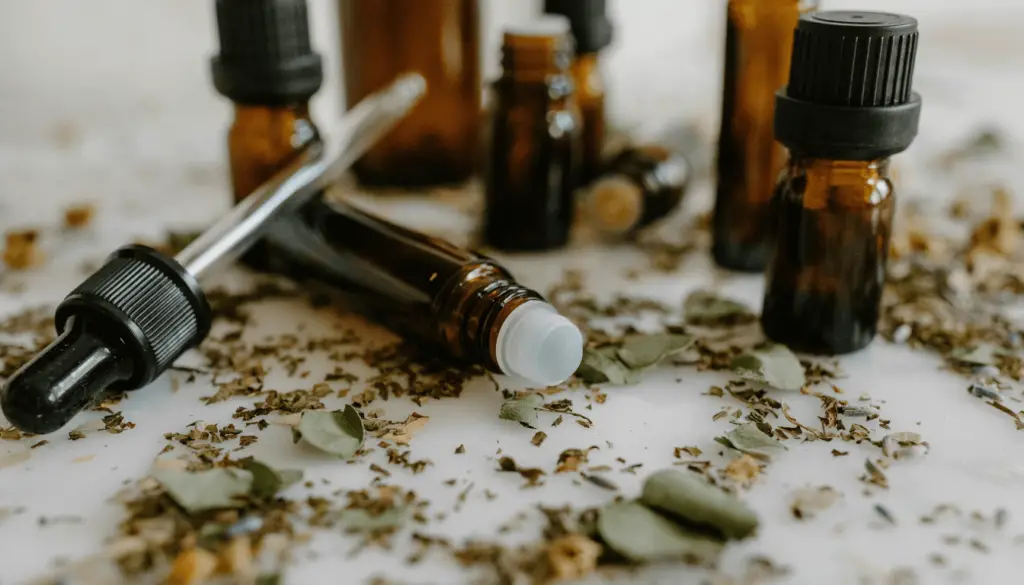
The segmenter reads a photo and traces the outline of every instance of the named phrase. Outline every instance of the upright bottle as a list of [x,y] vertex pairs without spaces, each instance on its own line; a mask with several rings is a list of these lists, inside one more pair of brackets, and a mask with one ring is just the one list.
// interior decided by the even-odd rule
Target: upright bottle
[[362,184],[380,187],[426,187],[464,182],[476,171],[481,111],[480,19],[478,0],[339,0],[339,8],[344,84],[347,103],[350,107],[369,94],[380,89],[401,73],[416,71],[427,80],[428,93],[412,113],[354,165],[355,175]]
[[[321,57],[311,49],[306,0],[216,0],[216,11],[221,52],[212,59],[212,76],[217,91],[234,102],[234,121],[227,136],[231,181],[235,202],[240,201],[269,179],[305,148],[320,140],[319,131],[309,115],[309,99],[320,89],[323,78]],[[247,263],[259,265],[265,250],[259,242],[244,256]]]
[[775,135],[792,153],[773,200],[777,239],[769,265],[761,324],[767,336],[798,351],[819,354],[842,354],[864,348],[876,334],[895,203],[889,158],[909,147],[917,133],[921,97],[912,91],[912,79],[918,41],[917,22],[911,17],[884,12],[821,12],[801,17],[796,31],[790,83],[778,93],[775,117]]
[[605,172],[590,187],[584,199],[583,208],[591,226],[602,236],[610,238],[628,238],[665,217],[678,207],[688,185],[691,173],[689,165],[684,158],[659,145],[651,144],[627,148],[610,161]]
[[308,204],[301,213],[276,221],[266,237],[277,271],[302,278],[313,278],[338,286],[356,306],[396,330],[436,348],[448,356],[521,379],[531,386],[557,385],[573,374],[581,362],[583,341],[581,331],[533,291],[517,284],[510,273],[493,260],[372,216],[347,203],[320,199]]
[[580,116],[573,97],[574,87],[568,71],[573,57],[573,44],[568,20],[559,16],[547,16],[524,26],[506,29],[502,52],[503,73],[495,85],[495,106],[490,157],[486,179],[485,242],[496,248],[511,251],[538,251],[562,247],[568,242],[573,215],[573,193],[578,184],[580,152]]
[[729,0],[727,12],[726,49],[721,124],[717,162],[717,191],[712,224],[712,254],[717,264],[725,268],[759,273],[765,267],[768,251],[768,207],[774,185],[785,161],[784,149],[773,138],[773,113],[776,90],[786,83],[791,55],[793,32],[801,13],[815,9],[818,0]]
[[580,109],[583,128],[582,137],[581,181],[588,183],[597,177],[601,169],[604,149],[606,120],[605,107],[605,82],[599,59],[601,51],[612,42],[613,28],[606,11],[606,0],[545,0],[545,13],[559,14],[569,18],[576,48],[576,54],[571,69],[575,87],[576,101]]

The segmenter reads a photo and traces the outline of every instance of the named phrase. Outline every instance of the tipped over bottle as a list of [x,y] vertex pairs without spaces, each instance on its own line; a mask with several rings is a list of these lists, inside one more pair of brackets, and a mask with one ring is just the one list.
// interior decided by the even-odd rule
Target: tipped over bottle
[[583,337],[577,326],[560,314],[536,292],[518,284],[510,273],[495,261],[446,242],[380,219],[345,202],[320,199],[308,204],[301,214],[276,222],[265,239],[278,263],[273,270],[296,278],[312,278],[339,287],[358,308],[398,332],[406,334],[460,361],[481,365],[491,371],[515,377],[534,387],[560,384],[573,374],[582,360]]

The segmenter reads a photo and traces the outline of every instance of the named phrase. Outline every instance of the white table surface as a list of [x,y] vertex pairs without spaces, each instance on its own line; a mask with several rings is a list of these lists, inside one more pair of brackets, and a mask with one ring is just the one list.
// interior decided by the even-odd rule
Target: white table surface
[[[757,538],[727,547],[719,574],[739,578],[749,559],[760,554],[792,570],[779,584],[1013,583],[1024,568],[1024,545],[1013,541],[1024,532],[1024,437],[1006,416],[966,393],[966,380],[941,371],[938,357],[877,341],[865,351],[839,360],[848,377],[839,383],[848,397],[868,393],[894,431],[917,431],[932,445],[921,460],[897,461],[888,469],[889,490],[865,489],[861,477],[866,458],[878,455],[876,447],[843,443],[848,457],[833,458],[830,443],[794,443],[744,495],[763,521]],[[496,417],[502,399],[486,379],[470,384],[460,398],[429,401],[420,408],[405,398],[374,402],[392,421],[417,411],[431,420],[412,442],[412,459],[430,458],[435,464],[419,475],[391,468],[393,481],[432,501],[431,512],[449,511],[446,522],[432,522],[425,530],[461,542],[470,538],[525,542],[535,539],[541,522],[535,513],[518,531],[498,536],[497,527],[538,504],[586,506],[606,503],[615,495],[588,484],[576,485],[568,475],[549,475],[543,487],[522,491],[519,476],[494,472],[497,449],[526,465],[551,470],[563,448],[601,445],[590,463],[611,465],[623,495],[636,495],[644,475],[673,462],[673,447],[693,445],[716,455],[720,450],[712,439],[731,427],[710,417],[730,401],[701,394],[730,378],[726,373],[699,373],[689,367],[663,367],[632,388],[607,388],[608,400],[585,413],[595,421],[591,430],[570,424],[545,429],[550,436],[540,449],[529,444],[533,432]],[[179,144],[178,157],[148,157],[144,145],[162,138],[159,126],[150,133],[136,130],[133,144],[100,138],[70,151],[61,141],[0,139],[0,228],[58,225],[61,205],[86,200],[97,203],[98,217],[85,233],[59,241],[47,239],[48,262],[33,271],[8,275],[0,297],[0,315],[59,300],[81,278],[83,261],[97,261],[116,246],[138,236],[156,237],[167,229],[198,225],[225,207],[226,187],[220,163],[195,156],[186,141]],[[228,424],[235,408],[255,401],[241,398],[205,407],[198,398],[213,393],[207,380],[171,389],[172,372],[118,406],[137,427],[117,435],[99,432],[73,443],[59,432],[20,465],[0,469],[0,507],[24,507],[24,512],[0,520],[0,584],[9,585],[40,575],[61,560],[74,560],[98,551],[122,517],[122,508],[109,500],[126,482],[142,477],[166,442],[162,436],[197,420]],[[1024,59],[997,61],[981,49],[918,71],[917,87],[926,100],[921,136],[911,151],[899,158],[901,197],[929,200],[938,209],[967,177],[1023,186],[1020,140],[1024,133],[1019,101],[1024,85]],[[679,308],[687,291],[710,285],[758,307],[762,278],[718,273],[703,254],[692,255],[675,274],[645,270],[647,258],[633,248],[578,244],[564,253],[533,256],[501,256],[523,283],[544,291],[568,268],[585,272],[589,288],[604,299],[619,293],[655,298]],[[318,529],[286,574],[285,584],[361,583],[378,574],[404,583],[462,583],[471,578],[445,554],[435,553],[414,568],[404,565],[409,539],[397,538],[394,552],[366,551],[348,559],[356,540]],[[352,466],[295,450],[286,428],[271,426],[247,452],[273,464],[304,469],[309,480],[330,479],[331,489],[364,487],[370,481],[369,463],[387,464],[381,449]],[[312,310],[300,301],[275,301],[262,304],[246,337],[297,331],[316,336],[339,326],[355,326],[384,341],[390,335],[340,307]],[[1004,129],[1017,140],[1004,160],[949,177],[938,174],[925,163],[986,121]],[[394,218],[459,240],[473,219],[427,200],[381,202],[381,210]],[[789,497],[797,487],[830,485],[844,494],[841,502],[812,521],[798,522],[789,514]],[[698,583],[712,574],[695,569],[664,565],[637,575],[607,576],[608,582]],[[309,380],[290,380],[277,368],[268,380],[281,391],[308,387],[332,367],[322,354],[312,354]],[[812,421],[820,409],[815,397],[777,394],[801,420]],[[925,526],[918,518],[947,502],[963,509],[966,515]],[[1009,511],[1007,526],[998,531],[969,519],[971,510],[991,516],[998,507]],[[708,209],[711,185],[696,185],[686,204],[687,214]],[[476,484],[461,512],[450,513],[458,493],[471,482]],[[80,522],[40,526],[39,516],[79,516]],[[644,465],[636,475],[620,473],[616,457]],[[873,508],[880,503],[895,514],[896,525],[884,524]],[[26,445],[1,441],[0,457]],[[565,393],[583,409],[589,392]],[[936,567],[927,560],[932,553],[943,554],[948,566]],[[899,581],[900,569],[913,569],[918,581]],[[681,216],[662,228],[669,235],[685,223]],[[248,277],[241,272],[223,277],[238,286]],[[640,280],[626,281],[622,274],[640,267]],[[944,544],[944,535],[963,535],[959,545]],[[984,543],[987,553],[966,544],[972,537]],[[501,495],[492,503],[483,498],[487,488]],[[344,400],[329,397],[327,407],[340,407]],[[453,454],[457,445],[466,444],[466,455]],[[88,413],[75,420],[76,425],[99,413]],[[456,487],[441,485],[454,477]]]

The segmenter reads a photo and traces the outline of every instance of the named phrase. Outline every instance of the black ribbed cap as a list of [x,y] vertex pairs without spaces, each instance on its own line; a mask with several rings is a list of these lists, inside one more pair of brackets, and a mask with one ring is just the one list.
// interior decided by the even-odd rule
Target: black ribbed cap
[[801,15],[795,30],[789,84],[777,93],[775,121],[776,138],[792,150],[819,155],[860,159],[891,155],[907,148],[916,135],[921,104],[920,97],[912,91],[912,81],[918,44],[918,25],[916,19],[900,14],[858,11],[825,11]]
[[612,40],[613,32],[612,24],[607,15],[606,0],[545,0],[544,9],[545,13],[565,15],[570,20],[572,32],[576,42],[576,51],[581,54],[598,52],[610,44]]
[[910,100],[912,79],[918,41],[917,21],[911,17],[897,14],[847,11],[807,13],[800,18],[795,32],[788,95],[793,98],[824,104],[860,107],[888,106],[906,103]]
[[217,25],[220,42],[220,54],[211,59],[214,85],[221,94],[237,102],[268,105],[308,100],[319,89],[323,80],[322,59],[311,47],[306,0],[216,0]]

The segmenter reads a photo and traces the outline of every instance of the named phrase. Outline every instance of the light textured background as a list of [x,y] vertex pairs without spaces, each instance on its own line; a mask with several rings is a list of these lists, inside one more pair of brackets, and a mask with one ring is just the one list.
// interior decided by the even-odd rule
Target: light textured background
[[[0,228],[31,223],[54,225],[63,203],[93,200],[99,213],[91,230],[65,239],[44,238],[50,258],[39,270],[4,277],[25,285],[25,293],[0,292],[0,314],[60,299],[81,277],[81,261],[98,259],[134,235],[158,235],[170,227],[207,221],[227,204],[223,141],[231,110],[210,88],[207,60],[214,49],[212,2],[198,0],[0,0]],[[993,585],[1019,582],[1024,560],[1011,536],[1024,533],[1024,459],[1011,420],[964,392],[964,380],[939,371],[936,357],[880,342],[842,362],[850,377],[841,383],[850,397],[870,392],[896,430],[919,430],[933,447],[928,457],[890,468],[891,490],[866,499],[857,478],[874,447],[850,445],[851,457],[833,458],[824,444],[793,445],[747,496],[766,522],[759,538],[729,548],[721,569],[736,577],[752,555],[765,555],[793,569],[785,585]],[[727,379],[720,373],[663,368],[634,388],[609,389],[607,404],[593,409],[593,430],[563,424],[540,449],[528,445],[529,431],[494,418],[501,400],[486,382],[469,387],[462,398],[428,403],[422,410],[432,421],[412,444],[413,459],[429,457],[437,464],[420,477],[396,471],[395,482],[413,487],[441,510],[450,508],[457,490],[440,486],[444,478],[477,485],[464,511],[430,530],[454,539],[493,538],[497,525],[536,503],[587,505],[605,503],[612,495],[559,475],[542,490],[518,490],[519,478],[494,473],[493,452],[500,446],[524,465],[549,468],[561,449],[611,441],[594,462],[613,464],[618,455],[652,470],[671,463],[672,446],[697,445],[708,453],[718,450],[711,440],[729,425],[710,421],[723,402],[699,394]],[[910,12],[921,20],[922,40],[916,86],[926,99],[920,136],[911,150],[899,157],[901,199],[941,203],[964,181],[1024,184],[1020,137],[1024,134],[1019,97],[1024,94],[1024,8],[1019,1],[870,0],[825,2],[825,7],[871,7]],[[205,380],[173,391],[167,375],[123,403],[125,415],[139,427],[121,435],[94,434],[72,444],[57,435],[22,465],[0,469],[0,506],[25,506],[27,511],[0,524],[0,584],[19,583],[55,563],[94,553],[115,530],[123,511],[108,500],[125,482],[143,476],[164,443],[162,434],[197,419],[225,423],[241,400],[203,408],[197,397],[212,393]],[[614,119],[654,133],[672,119],[695,119],[710,137],[717,126],[724,2],[712,0],[620,0],[613,2],[619,37],[607,56]],[[762,283],[758,276],[715,274],[704,257],[694,257],[679,273],[646,275],[638,281],[624,281],[621,274],[647,262],[633,247],[576,246],[569,253],[503,258],[525,284],[543,291],[569,267],[589,274],[589,288],[606,298],[624,290],[677,305],[684,294],[715,280],[723,292],[758,306]],[[321,530],[288,575],[287,584],[362,583],[376,573],[414,583],[459,583],[466,577],[442,554],[422,567],[408,567],[394,561],[410,551],[370,552],[349,561],[350,540]],[[1003,158],[949,177],[923,164],[984,122],[1005,129],[1014,143]],[[362,488],[371,477],[364,464],[349,467],[295,452],[283,428],[272,428],[249,450],[274,465],[303,465],[311,478],[330,478],[334,487]],[[273,302],[260,310],[252,339],[305,326],[308,334],[323,333],[336,323],[370,329],[368,323],[332,310],[313,311],[299,302]],[[340,112],[333,6],[326,0],[314,0],[316,41],[328,60],[328,85],[314,106],[325,122]],[[812,523],[792,521],[785,502],[794,487],[829,483],[846,494],[843,502]],[[1010,522],[1001,533],[962,518],[926,527],[915,518],[946,502],[990,514],[997,506],[1010,510]],[[488,0],[487,4],[488,72],[494,74],[499,23],[530,16],[535,2]],[[646,576],[647,583],[701,583],[708,574],[670,566],[658,567]],[[436,205],[403,201],[387,211],[403,219],[423,222]],[[815,398],[787,395],[796,416],[809,422],[821,410]],[[984,540],[992,552],[942,544],[941,536],[955,533]],[[706,208],[711,190],[707,183],[693,186],[686,207]],[[82,523],[39,527],[40,514],[82,516]],[[414,406],[406,400],[384,402],[388,419],[403,419]],[[449,235],[472,225],[472,219],[460,216],[433,228]],[[625,494],[636,494],[642,475],[614,474]],[[881,524],[872,506],[880,502],[899,516],[895,527]],[[535,539],[538,521],[507,537],[511,542]],[[919,572],[920,581],[897,581],[892,573],[903,566]],[[310,357],[313,377],[332,367],[323,356]],[[272,382],[283,390],[309,385],[280,375]],[[945,568],[930,566],[927,556],[941,550],[950,560]],[[495,506],[482,499],[484,487],[503,494]],[[473,447],[466,455],[450,455],[459,442]],[[0,456],[25,444],[3,441]],[[630,574],[615,582],[637,582]]]

